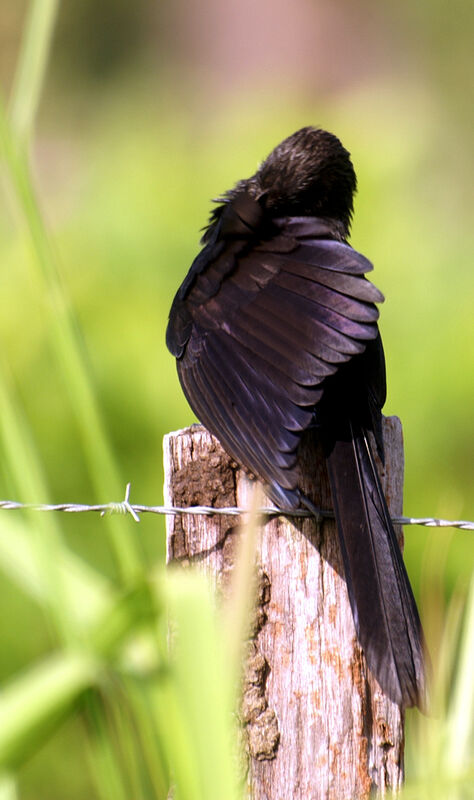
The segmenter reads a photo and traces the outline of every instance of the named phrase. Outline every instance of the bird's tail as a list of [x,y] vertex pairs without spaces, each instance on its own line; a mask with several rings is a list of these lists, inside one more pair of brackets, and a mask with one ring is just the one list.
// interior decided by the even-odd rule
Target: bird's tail
[[349,597],[357,633],[369,667],[386,695],[403,707],[417,705],[424,708],[426,697],[423,635],[417,609],[381,485],[367,433],[361,426],[349,423],[348,436],[333,443],[327,455],[327,461],[335,514],[344,565]]

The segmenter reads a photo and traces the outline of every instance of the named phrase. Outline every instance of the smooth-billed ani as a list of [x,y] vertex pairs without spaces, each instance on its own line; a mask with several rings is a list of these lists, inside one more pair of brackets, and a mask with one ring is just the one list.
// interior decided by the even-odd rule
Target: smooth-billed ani
[[185,394],[196,415],[219,440],[230,455],[264,482],[273,501],[285,510],[309,504],[298,486],[297,451],[303,433],[311,426],[318,430],[326,458],[350,602],[358,635],[369,666],[385,693],[400,706],[423,705],[425,692],[423,638],[416,606],[376,469],[367,432],[372,431],[383,461],[381,411],[386,395],[384,354],[377,324],[379,303],[384,297],[365,277],[373,265],[347,243],[357,180],[349,155],[336,137],[324,130],[304,127],[278,145],[250,179],[242,180],[221,198],[202,239],[204,247],[194,261],[172,304],[167,332],[167,345],[177,360],[179,378]]

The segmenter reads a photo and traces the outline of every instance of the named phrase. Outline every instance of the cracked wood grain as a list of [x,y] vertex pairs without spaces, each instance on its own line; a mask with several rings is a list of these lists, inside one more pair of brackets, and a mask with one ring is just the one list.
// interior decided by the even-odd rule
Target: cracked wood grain
[[[257,551],[259,584],[257,608],[244,676],[241,718],[247,734],[248,770],[248,795],[251,800],[358,800],[399,790],[403,777],[404,718],[398,707],[385,697],[367,667],[357,641],[344,579],[340,553],[333,521],[326,521],[318,528],[312,519],[279,518],[268,521],[260,530]],[[200,425],[166,435],[164,442],[165,468],[165,505],[250,506],[251,481],[230,459],[215,439]],[[195,563],[211,577],[217,589],[224,586],[231,571],[237,528],[235,517],[168,517],[167,522],[168,562]],[[391,515],[402,514],[403,452],[401,425],[396,417],[383,419],[387,464],[379,468]],[[319,507],[331,509],[332,501],[324,460],[311,435],[301,449],[302,475],[309,476],[302,487]]]

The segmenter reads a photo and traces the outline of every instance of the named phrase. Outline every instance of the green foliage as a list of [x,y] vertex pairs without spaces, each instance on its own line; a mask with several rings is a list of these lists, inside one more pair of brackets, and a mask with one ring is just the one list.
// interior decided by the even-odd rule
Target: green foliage
[[[0,789],[6,797],[16,793],[9,772],[18,770],[72,711],[81,711],[88,732],[89,756],[97,797],[168,797],[171,768],[178,798],[238,797],[233,749],[229,722],[235,703],[235,682],[230,679],[219,644],[218,623],[208,587],[200,579],[183,575],[153,578],[144,566],[129,524],[121,520],[106,518],[104,527],[110,529],[110,546],[117,563],[120,580],[109,581],[67,548],[62,529],[53,517],[33,517],[17,520],[2,520],[1,566],[7,576],[44,608],[53,652],[9,680],[0,697],[0,769],[4,775]],[[31,128],[55,9],[50,3],[33,3],[12,100],[9,120],[0,108],[0,129],[4,162],[21,215],[21,224],[31,248],[31,279],[48,312],[44,331],[49,340],[49,351],[65,378],[72,410],[93,484],[106,495],[118,492],[120,486],[98,408],[87,361],[68,294],[60,276],[57,257],[46,230],[33,185],[29,163],[27,137]],[[46,484],[31,436],[5,364],[0,382],[1,430],[8,487],[21,497],[47,496]],[[166,602],[176,627],[176,646],[169,655],[163,613]]]
[[[162,478],[161,435],[192,420],[163,341],[169,302],[198,248],[198,230],[206,221],[210,200],[248,173],[279,139],[309,120],[334,130],[350,145],[360,181],[352,243],[376,262],[376,280],[388,297],[381,321],[388,359],[390,393],[388,411],[402,416],[406,435],[407,473],[406,513],[473,517],[467,502],[474,472],[470,443],[474,382],[471,366],[472,230],[463,198],[468,182],[461,156],[442,134],[436,112],[418,91],[384,85],[315,107],[280,96],[276,105],[260,95],[233,101],[209,118],[189,107],[178,87],[149,87],[134,75],[109,89],[88,112],[58,123],[49,109],[36,152],[29,149],[56,10],[55,0],[37,0],[32,4],[7,115],[0,107],[0,128],[5,191],[0,218],[1,243],[0,494],[26,501],[108,501],[121,499],[126,481],[131,480],[133,501],[158,503]],[[237,666],[247,616],[250,550],[242,555],[235,592],[224,619],[217,612],[207,582],[187,572],[164,575],[162,521],[62,516],[0,512],[0,595],[3,610],[0,705],[0,798],[166,798],[172,781],[176,799],[240,798],[234,719]],[[463,589],[472,570],[472,545],[465,534],[407,532],[408,562],[418,593],[430,598],[423,608],[444,611],[444,593],[458,588],[445,628],[428,625],[436,672],[442,671],[436,720],[411,722],[406,797],[434,797],[433,786],[443,786],[443,796],[461,798],[474,769],[472,752],[473,684],[469,666],[474,645],[472,588],[458,645]],[[72,105],[58,93],[59,118]]]
[[412,719],[409,732],[414,742],[408,752],[408,770],[409,778],[402,794],[403,800],[445,800],[467,800],[474,797],[474,683],[472,679],[472,655],[474,651],[474,579],[472,579],[466,602],[455,595],[450,604],[443,627],[437,620],[438,628],[437,672],[433,685],[430,716]]

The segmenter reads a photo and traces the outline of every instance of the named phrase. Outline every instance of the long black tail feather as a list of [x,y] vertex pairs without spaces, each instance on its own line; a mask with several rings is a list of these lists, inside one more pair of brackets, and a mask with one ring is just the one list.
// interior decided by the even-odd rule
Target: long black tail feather
[[417,609],[378,475],[367,433],[361,426],[349,423],[347,437],[332,443],[327,460],[337,526],[345,571],[349,597],[357,632],[369,667],[385,693],[402,707],[418,705],[423,709],[426,705],[426,695],[423,635]]

